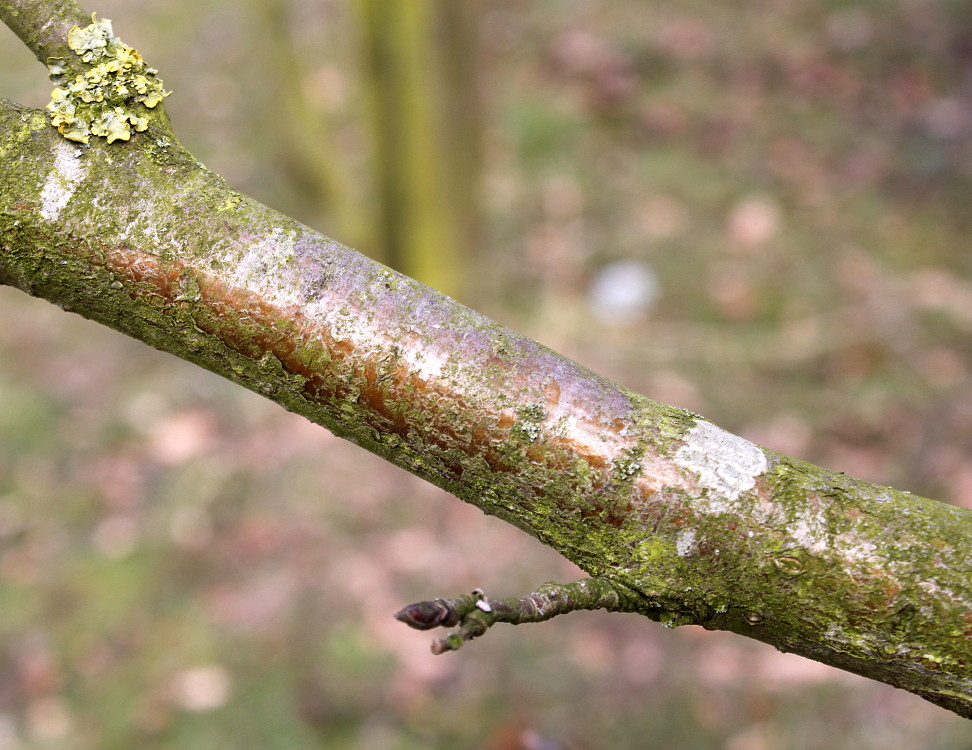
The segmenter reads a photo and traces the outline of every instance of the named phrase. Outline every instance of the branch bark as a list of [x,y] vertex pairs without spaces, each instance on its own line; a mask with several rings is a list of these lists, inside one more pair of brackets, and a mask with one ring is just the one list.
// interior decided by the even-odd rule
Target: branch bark
[[85,26],[91,22],[91,14],[82,9],[80,5],[72,0],[59,0],[55,3],[48,0],[11,0],[0,4],[0,20],[12,30],[34,54],[41,63],[46,65],[48,58],[63,58],[69,61],[73,56],[67,42],[67,34],[73,26]]
[[531,534],[578,564],[597,580],[576,589],[599,591],[598,606],[639,613],[670,626],[692,623],[732,631],[916,693],[963,716],[972,717],[972,586],[968,561],[972,543],[972,512],[850,478],[754,445],[691,413],[652,402],[233,190],[199,163],[156,123],[126,143],[69,143],[50,126],[45,113],[0,100],[0,281],[203,366],[294,411]]

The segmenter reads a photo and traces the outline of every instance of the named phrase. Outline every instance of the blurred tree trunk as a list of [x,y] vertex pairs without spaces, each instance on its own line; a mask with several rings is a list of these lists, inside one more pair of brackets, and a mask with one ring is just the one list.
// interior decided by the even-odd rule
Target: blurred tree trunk
[[372,149],[371,174],[361,176],[360,165],[351,165],[338,146],[337,130],[350,124],[331,120],[327,93],[312,81],[319,71],[307,67],[293,39],[290,0],[262,0],[258,6],[261,33],[253,35],[264,47],[262,55],[275,81],[262,126],[282,136],[276,142],[281,161],[307,215],[321,216],[352,246],[444,292],[461,295],[471,258],[466,249],[478,246],[482,131],[478,55],[479,0],[419,0],[415,2],[381,2],[361,0],[351,5],[351,19],[336,13],[334,37],[351,36],[333,56],[337,61],[354,49],[367,61],[362,74],[346,86],[359,92],[338,117],[353,115]]
[[465,280],[477,271],[478,259],[473,256],[473,249],[480,247],[480,195],[482,168],[483,108],[481,94],[480,72],[483,68],[479,55],[480,0],[435,0],[436,26],[434,32],[437,69],[442,91],[439,108],[442,124],[441,162],[443,166],[444,195],[442,205],[447,206],[452,218],[456,243],[455,257],[462,275],[455,291],[472,292]]
[[366,73],[362,83],[369,129],[374,145],[376,196],[381,256],[393,267],[446,293],[457,294],[461,291],[464,262],[460,248],[472,239],[479,171],[478,86],[475,79],[476,32],[475,0],[355,0]]
[[363,191],[353,178],[353,171],[339,148],[336,124],[331,121],[327,93],[320,90],[313,79],[320,71],[307,67],[300,58],[301,53],[294,43],[290,18],[291,0],[261,0],[257,6],[261,32],[252,36],[265,46],[263,56],[273,81],[271,104],[263,115],[265,131],[281,133],[276,142],[281,160],[307,213],[324,216],[335,228],[335,232],[353,246],[367,248],[376,245],[374,220],[365,209]]

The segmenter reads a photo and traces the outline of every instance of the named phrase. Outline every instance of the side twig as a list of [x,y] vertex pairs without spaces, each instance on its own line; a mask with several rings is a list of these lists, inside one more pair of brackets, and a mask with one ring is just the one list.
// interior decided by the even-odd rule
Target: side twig
[[609,611],[622,611],[622,596],[617,586],[606,578],[589,578],[566,584],[551,582],[545,583],[534,592],[520,598],[490,599],[480,588],[449,600],[441,598],[410,604],[395,614],[396,619],[417,630],[429,630],[439,626],[459,628],[433,643],[431,649],[434,655],[457,650],[466,642],[482,635],[496,623],[507,623],[515,625],[545,621],[559,615],[575,611],[605,609]]

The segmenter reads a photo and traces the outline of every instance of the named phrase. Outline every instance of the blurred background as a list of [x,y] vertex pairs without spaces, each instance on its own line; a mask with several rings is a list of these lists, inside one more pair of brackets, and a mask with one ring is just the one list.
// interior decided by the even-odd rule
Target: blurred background
[[[279,0],[102,0],[90,6],[162,73],[177,134],[195,155],[235,187],[658,400],[697,411],[751,440],[849,474],[972,508],[972,210],[972,4],[956,0]],[[430,656],[430,636],[395,623],[391,614],[408,601],[482,588],[496,597],[525,593],[547,579],[574,579],[580,572],[532,539],[234,385],[12,290],[0,290],[0,749],[326,748],[535,750],[668,747],[743,750],[834,748],[972,748],[970,724],[917,698],[730,635],[686,627],[671,632],[634,615],[576,614],[537,626],[500,627],[455,655]],[[12,34],[0,28],[0,96],[42,108],[51,91],[44,70]]]

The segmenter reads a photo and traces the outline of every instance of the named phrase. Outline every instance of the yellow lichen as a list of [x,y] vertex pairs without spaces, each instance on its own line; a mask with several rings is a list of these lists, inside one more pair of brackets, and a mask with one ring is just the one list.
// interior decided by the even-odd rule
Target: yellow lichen
[[65,138],[87,144],[91,135],[105,137],[110,144],[116,140],[129,140],[133,131],[142,132],[148,128],[148,118],[137,113],[136,104],[152,109],[172,92],[165,91],[155,69],[147,67],[139,53],[114,36],[111,21],[107,19],[98,19],[92,14],[92,24],[83,28],[76,26],[68,33],[68,47],[91,67],[71,80],[64,75],[68,68],[63,59],[51,58],[48,62],[51,78],[56,85],[47,108],[51,123]]

